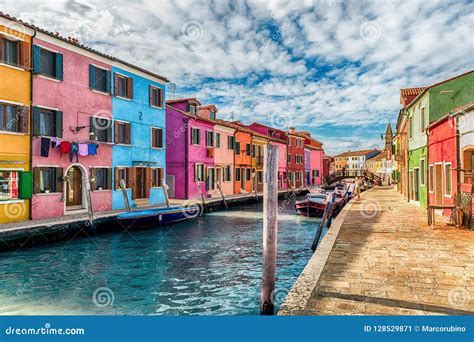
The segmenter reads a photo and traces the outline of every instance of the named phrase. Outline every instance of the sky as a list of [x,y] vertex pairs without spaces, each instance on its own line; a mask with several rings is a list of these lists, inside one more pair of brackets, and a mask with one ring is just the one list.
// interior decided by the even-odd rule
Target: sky
[[84,44],[155,72],[169,79],[167,98],[196,97],[204,104],[217,104],[220,119],[234,119],[249,124],[256,121],[282,129],[291,127],[311,132],[314,137],[323,142],[326,154],[335,154],[349,150],[384,147],[381,135],[390,121],[394,128],[400,105],[400,88],[426,86],[474,69],[474,1],[412,1],[266,0],[214,0],[202,1],[180,0],[138,1],[46,0],[40,1],[0,0],[0,10],[48,30],[79,39]]

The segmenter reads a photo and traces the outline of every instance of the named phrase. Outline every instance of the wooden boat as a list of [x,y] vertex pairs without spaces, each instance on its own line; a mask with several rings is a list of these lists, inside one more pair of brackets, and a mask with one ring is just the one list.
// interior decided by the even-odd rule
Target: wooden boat
[[166,224],[170,224],[194,218],[202,214],[202,210],[200,206],[196,204],[188,206],[183,207],[179,206],[164,207],[141,210],[123,213],[116,216],[116,220],[121,223],[140,226],[154,226]]
[[310,192],[304,200],[296,201],[295,206],[298,215],[302,215],[312,217],[322,217],[328,203],[329,197],[328,193],[324,192]]

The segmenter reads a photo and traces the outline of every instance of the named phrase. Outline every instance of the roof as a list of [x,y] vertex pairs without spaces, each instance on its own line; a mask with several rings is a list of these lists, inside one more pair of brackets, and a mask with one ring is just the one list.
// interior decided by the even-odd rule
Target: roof
[[369,161],[378,161],[388,157],[388,152],[387,150],[383,150],[382,152],[366,160]]
[[462,77],[471,73],[474,73],[474,70],[470,70],[470,71],[464,73],[436,83],[424,88],[423,91],[418,94],[410,103],[406,108],[407,109],[409,108],[430,89],[434,87],[445,83],[460,77]]
[[213,104],[209,104],[207,105],[203,105],[198,107],[198,109],[216,109],[214,110],[218,111],[216,106]]
[[125,61],[120,59],[106,54],[102,52],[89,47],[84,45],[73,39],[61,36],[58,32],[54,33],[45,29],[36,26],[32,24],[27,23],[19,19],[9,15],[0,11],[0,17],[13,21],[28,27],[32,29],[50,36],[65,42],[69,44],[91,52],[109,60],[113,61],[118,62],[132,68],[154,77],[158,78],[166,82],[170,81],[166,77],[159,75],[153,72],[142,68],[138,66]]
[[166,107],[174,110],[188,117],[193,119],[215,124],[216,122],[213,120],[208,119],[201,117],[200,116],[191,114],[181,110],[168,104],[166,104]]
[[188,101],[195,101],[201,104],[199,100],[195,97],[190,97],[186,98],[182,98],[166,100],[166,103],[169,104]]
[[380,152],[379,150],[375,149],[366,149],[364,150],[352,151],[348,151],[335,156],[336,157],[342,157],[357,156],[361,156],[366,155],[373,152]]
[[400,89],[401,95],[404,96],[417,95],[422,92],[422,91],[426,89],[426,87],[416,87],[412,88],[404,88]]

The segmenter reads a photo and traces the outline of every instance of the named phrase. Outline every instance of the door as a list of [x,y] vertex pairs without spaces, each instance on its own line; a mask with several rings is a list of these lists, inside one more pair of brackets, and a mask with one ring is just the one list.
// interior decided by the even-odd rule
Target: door
[[76,166],[72,166],[67,172],[66,193],[66,210],[76,210],[83,209],[83,205],[82,196],[83,192],[82,181],[82,172],[80,168]]
[[246,186],[245,188],[246,178],[246,173],[245,168],[241,168],[240,170],[241,174],[240,173],[241,185],[241,189],[244,190],[245,190]]
[[214,187],[215,181],[215,169],[213,168],[208,168],[207,186],[207,190],[213,190],[216,188]]
[[135,192],[136,196],[135,199],[138,199],[147,198],[147,193],[146,189],[147,181],[146,168],[142,167],[137,167],[136,170],[136,188]]
[[222,186],[223,174],[223,168],[222,167],[216,168],[216,184],[219,183],[221,187]]
[[435,200],[436,204],[442,204],[443,200],[442,189],[442,166],[441,164],[437,164],[436,166],[435,164],[435,182],[434,186],[435,194]]

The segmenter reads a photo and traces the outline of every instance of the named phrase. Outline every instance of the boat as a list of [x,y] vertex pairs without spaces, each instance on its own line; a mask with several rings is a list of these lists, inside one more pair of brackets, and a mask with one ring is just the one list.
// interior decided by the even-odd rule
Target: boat
[[186,206],[175,206],[154,208],[134,211],[123,213],[116,216],[116,220],[121,223],[125,224],[141,226],[152,226],[170,224],[194,218],[202,214],[202,208],[196,204]]
[[328,203],[330,197],[327,192],[312,192],[307,195],[305,200],[296,201],[295,206],[298,215],[302,215],[310,217],[322,217]]

